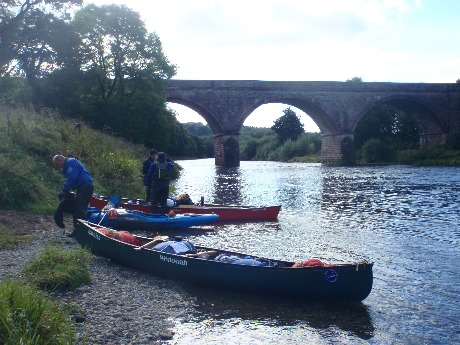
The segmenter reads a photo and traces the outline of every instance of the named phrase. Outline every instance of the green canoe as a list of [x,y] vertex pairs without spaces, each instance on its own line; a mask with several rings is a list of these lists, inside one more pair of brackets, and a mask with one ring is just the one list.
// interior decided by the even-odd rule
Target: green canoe
[[373,263],[327,264],[315,259],[300,263],[255,257],[250,255],[194,245],[187,241],[179,238],[171,240],[165,236],[150,238],[132,235],[127,232],[110,229],[79,219],[76,231],[76,239],[84,247],[88,247],[94,254],[151,274],[222,289],[229,289],[317,300],[363,301],[370,293],[373,283]]

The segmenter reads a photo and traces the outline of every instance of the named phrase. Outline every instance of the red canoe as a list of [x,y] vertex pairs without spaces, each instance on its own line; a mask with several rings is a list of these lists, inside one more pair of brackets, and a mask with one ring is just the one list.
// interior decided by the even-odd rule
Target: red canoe
[[[245,222],[250,221],[276,221],[281,207],[280,205],[270,206],[241,206],[229,205],[207,204],[202,205],[179,205],[169,209],[167,211],[173,210],[177,214],[191,213],[204,214],[210,214],[214,213],[219,215],[219,221],[230,222],[237,222],[241,221]],[[150,213],[151,209],[150,204],[143,200],[122,198],[121,201],[117,207],[118,207]],[[92,195],[93,196],[90,202],[90,206],[102,209],[107,205],[108,197]]]

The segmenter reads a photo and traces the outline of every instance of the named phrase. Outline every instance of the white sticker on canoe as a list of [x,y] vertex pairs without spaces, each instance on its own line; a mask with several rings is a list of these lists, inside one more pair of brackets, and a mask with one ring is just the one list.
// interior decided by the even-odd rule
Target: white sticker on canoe
[[89,229],[88,230],[88,234],[93,237],[97,239],[98,240],[100,240],[100,235],[96,232]]
[[180,265],[187,266],[187,260],[183,259],[179,259],[167,257],[163,255],[160,255],[160,260],[170,263]]

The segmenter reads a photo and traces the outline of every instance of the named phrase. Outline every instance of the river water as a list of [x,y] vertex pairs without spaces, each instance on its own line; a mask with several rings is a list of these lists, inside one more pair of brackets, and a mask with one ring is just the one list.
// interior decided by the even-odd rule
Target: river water
[[194,243],[278,259],[301,260],[316,258],[329,262],[356,262],[364,259],[375,263],[373,291],[362,303],[330,303],[310,301],[295,295],[291,299],[249,295],[190,286],[187,291],[196,301],[192,317],[176,323],[174,344],[389,344],[460,344],[460,247],[460,168],[392,166],[354,167],[325,167],[320,164],[265,162],[242,162],[239,168],[216,168],[213,159],[177,161],[183,168],[181,178],[175,182],[176,194],[187,192],[196,203],[202,195],[206,202],[253,205],[283,205],[277,222],[220,224],[180,233]]

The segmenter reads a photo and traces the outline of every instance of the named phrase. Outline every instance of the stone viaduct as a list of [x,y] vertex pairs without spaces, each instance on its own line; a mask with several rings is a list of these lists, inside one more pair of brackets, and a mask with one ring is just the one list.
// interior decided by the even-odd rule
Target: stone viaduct
[[315,122],[321,131],[322,139],[321,159],[323,164],[338,165],[354,164],[354,131],[361,118],[372,108],[383,103],[392,105],[408,114],[418,128],[421,149],[445,143],[449,136],[460,129],[460,84],[406,83],[376,82],[327,82],[305,81],[260,81],[216,80],[166,80],[164,85],[167,101],[184,105],[194,110],[204,118],[214,133],[215,164],[219,166],[240,166],[239,149],[239,132],[246,118],[259,106],[270,103],[282,103],[296,107],[308,114]]

